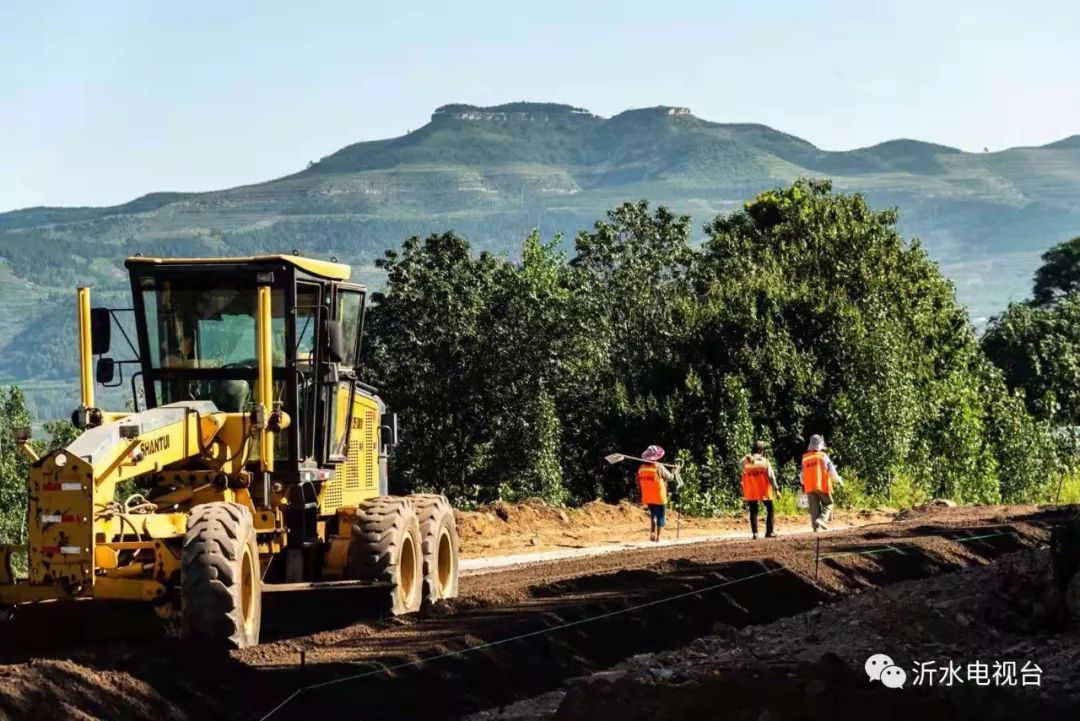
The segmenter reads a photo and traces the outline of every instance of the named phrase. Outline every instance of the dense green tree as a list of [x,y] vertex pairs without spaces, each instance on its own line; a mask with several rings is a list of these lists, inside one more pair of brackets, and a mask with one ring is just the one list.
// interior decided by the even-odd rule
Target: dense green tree
[[804,181],[786,189],[761,194],[741,211],[718,219],[709,225],[702,276],[707,284],[693,346],[706,355],[699,372],[710,397],[721,398],[715,390],[730,373],[739,373],[749,387],[752,419],[757,432],[773,436],[778,459],[798,458],[810,433],[822,432],[834,447],[837,459],[864,481],[871,494],[886,494],[893,478],[902,473],[929,494],[986,502],[1000,497],[993,448],[986,443],[991,399],[1005,393],[1002,385],[984,377],[974,333],[950,285],[918,244],[905,242],[896,229],[896,211],[873,211],[860,195],[834,195],[828,182]]
[[[1044,264],[1036,274],[1035,301],[1030,303],[1010,303],[1008,309],[991,319],[981,340],[986,355],[999,369],[1004,380],[1014,391],[1013,405],[1023,404],[1040,425],[1051,428],[1057,442],[1058,458],[1074,471],[1080,458],[1080,294],[1080,237],[1051,249],[1043,256]],[[1040,446],[1034,451],[1022,448],[1017,451],[1040,459],[1049,453]],[[1041,461],[1029,463],[1032,473],[1040,473],[1045,464]]]
[[[617,448],[636,454],[653,442],[668,447],[682,446],[677,420],[683,411],[680,402],[684,375],[680,355],[681,340],[686,330],[686,312],[694,307],[691,279],[696,254],[690,243],[691,229],[689,216],[676,216],[663,207],[651,212],[646,201],[625,204],[608,213],[608,217],[577,235],[569,280],[573,298],[571,312],[584,322],[589,347],[587,373],[580,385],[594,389],[589,396],[576,399],[573,428],[580,429],[567,452],[580,467],[593,467],[601,455]],[[580,496],[618,498],[632,492],[633,481],[622,467],[594,476],[590,485],[574,485]]]
[[1018,402],[1024,403],[1028,411],[1043,424],[1054,429],[1062,459],[1074,468],[1080,456],[1080,372],[1080,237],[1051,249],[1043,257],[1044,263],[1036,273],[1033,303],[1011,303],[1006,311],[992,319],[982,339],[982,346],[987,356],[1000,370],[1006,383],[1018,394]]
[[1029,411],[1039,417],[1060,425],[1080,425],[1080,291],[1060,298],[1053,306],[1037,307],[1019,303],[1011,304],[1005,312],[991,321],[981,341],[988,356],[1002,371],[1008,386],[1023,390]]
[[1046,425],[1033,419],[985,357],[952,287],[918,245],[899,236],[895,210],[873,211],[860,195],[835,194],[826,182],[804,181],[765,194],[707,225],[704,245],[692,243],[690,220],[643,202],[623,204],[576,238],[570,261],[535,235],[526,240],[520,261],[471,252],[468,243],[452,233],[411,240],[379,262],[389,279],[370,312],[368,372],[411,428],[393,462],[409,487],[437,486],[466,501],[537,494],[553,500],[633,496],[632,467],[604,467],[599,458],[613,450],[636,453],[652,442],[677,450],[692,465],[685,498],[696,510],[738,507],[739,460],[756,436],[771,442],[777,465],[793,468],[811,433],[825,433],[840,464],[872,497],[886,497],[897,477],[921,496],[945,495],[962,501],[1025,500],[1043,495],[1055,452]]
[[394,462],[407,488],[441,488],[465,500],[490,500],[496,493],[508,498],[535,495],[558,501],[566,497],[561,458],[563,428],[573,417],[573,399],[588,397],[586,359],[591,347],[584,318],[570,311],[569,268],[557,252],[558,239],[545,245],[534,235],[526,240],[521,264],[487,254],[471,257],[468,244],[454,233],[407,240],[400,255],[392,252],[378,262],[389,276],[385,292],[373,295],[374,305],[368,317],[368,371],[370,380],[383,388],[387,400],[406,420],[406,438]]
[[[25,539],[25,533],[29,461],[15,442],[15,429],[30,427],[32,419],[24,395],[18,387],[0,387],[0,543],[22,543]],[[78,435],[76,430],[67,420],[44,424],[48,440],[32,440],[32,447],[40,454],[55,448],[68,445]]]
[[62,448],[67,446],[71,443],[79,436],[80,432],[69,420],[58,420],[56,421],[46,422],[43,427],[48,435],[48,441],[44,444],[39,444],[38,449],[41,452],[46,452],[58,448]]
[[30,427],[31,420],[23,394],[17,387],[0,388],[0,543],[25,543],[25,533],[29,461],[19,449],[15,441],[14,429],[20,427]]
[[452,233],[406,240],[400,254],[391,250],[377,263],[387,274],[386,292],[373,294],[373,306],[367,318],[370,381],[382,387],[389,403],[407,420],[403,442],[393,461],[407,487],[443,487],[456,495],[467,495],[489,444],[490,432],[483,420],[489,404],[480,402],[487,386],[479,372],[478,360],[481,355],[479,317],[494,289],[498,260],[486,254],[471,258],[467,242]]
[[1057,479],[1067,470],[1061,451],[1066,450],[1056,444],[1048,423],[1037,420],[1025,411],[1022,392],[1016,392],[1009,394],[994,394],[990,402],[986,441],[992,447],[1001,499],[1010,502],[1035,502],[1049,498]]
[[1033,291],[1034,300],[1037,305],[1048,305],[1060,296],[1072,293],[1080,293],[1080,236],[1079,236],[1047,250],[1042,256],[1043,263],[1036,273]]

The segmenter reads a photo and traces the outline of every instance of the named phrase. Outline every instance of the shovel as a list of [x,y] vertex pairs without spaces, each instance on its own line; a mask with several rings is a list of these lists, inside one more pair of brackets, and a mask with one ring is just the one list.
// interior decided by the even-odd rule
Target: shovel
[[604,457],[608,464],[614,464],[619,463],[625,460],[632,460],[647,463],[654,463],[670,468],[679,468],[676,464],[661,463],[657,461],[648,461],[642,458],[618,453],[614,453]]

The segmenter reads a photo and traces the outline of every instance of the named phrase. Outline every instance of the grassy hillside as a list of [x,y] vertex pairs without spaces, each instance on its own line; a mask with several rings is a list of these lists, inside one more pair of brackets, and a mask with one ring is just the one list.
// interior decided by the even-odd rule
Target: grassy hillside
[[691,214],[697,227],[717,213],[729,211],[759,191],[805,176],[829,176],[838,189],[865,191],[874,205],[900,207],[902,231],[919,237],[957,283],[960,296],[977,320],[1001,309],[1008,299],[1025,294],[1040,251],[1080,230],[1080,135],[1043,146],[977,154],[914,140],[896,140],[852,151],[832,152],[763,125],[714,123],[695,117],[687,109],[663,107],[631,110],[606,119],[563,104],[516,103],[488,108],[456,104],[437,109],[428,125],[401,137],[354,144],[337,151],[299,173],[265,183],[205,193],[155,193],[110,208],[30,208],[0,215],[0,379],[58,382],[73,377],[74,344],[34,342],[46,335],[64,338],[73,321],[69,301],[73,285],[87,282],[104,291],[123,291],[122,259],[130,254],[215,255],[300,249],[316,256],[333,255],[362,267],[360,277],[379,282],[370,267],[374,258],[409,235],[454,228],[480,247],[515,253],[524,235],[536,227],[547,235],[584,229],[616,203],[643,197]]

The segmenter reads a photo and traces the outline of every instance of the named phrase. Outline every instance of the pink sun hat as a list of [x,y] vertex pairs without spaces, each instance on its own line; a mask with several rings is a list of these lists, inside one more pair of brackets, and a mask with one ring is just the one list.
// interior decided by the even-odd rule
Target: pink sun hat
[[657,461],[664,457],[665,452],[663,448],[657,445],[650,445],[642,454],[642,458],[647,461]]

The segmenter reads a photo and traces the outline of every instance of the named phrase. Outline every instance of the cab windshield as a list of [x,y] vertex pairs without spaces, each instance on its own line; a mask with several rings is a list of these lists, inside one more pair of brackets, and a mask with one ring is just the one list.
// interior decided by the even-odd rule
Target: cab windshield
[[[253,369],[257,368],[256,329],[257,294],[255,288],[228,288],[182,287],[170,281],[161,281],[160,287],[142,291],[147,318],[151,367],[157,369],[219,369],[226,368]],[[272,359],[274,367],[285,367],[286,338],[284,318],[284,293],[280,289],[272,291]],[[305,297],[300,304],[296,355],[302,360],[310,359],[313,346],[315,325],[305,313],[310,313],[315,301]]]
[[[159,380],[155,384],[158,405],[187,400],[212,400],[221,410],[232,412],[244,411],[251,402],[257,368],[257,290],[253,287],[218,287],[194,284],[172,279],[159,279],[150,287],[143,286],[142,294],[149,348],[148,364]],[[298,297],[295,356],[302,371],[312,360],[316,325],[313,315],[319,302],[316,288],[302,290]],[[271,294],[271,342],[273,367],[284,368],[287,360],[284,290],[274,289]],[[282,401],[283,383],[275,382],[275,401]],[[220,371],[212,376],[198,371]]]

